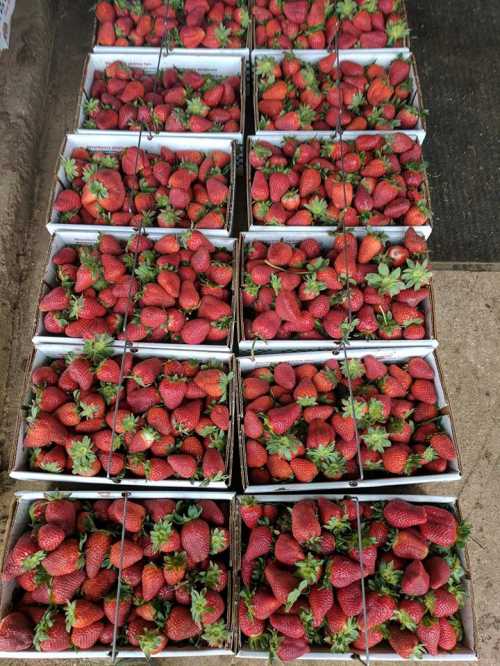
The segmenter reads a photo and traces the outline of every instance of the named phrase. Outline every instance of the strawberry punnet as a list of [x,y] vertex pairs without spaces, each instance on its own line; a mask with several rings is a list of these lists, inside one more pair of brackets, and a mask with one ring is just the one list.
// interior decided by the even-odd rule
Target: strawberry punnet
[[[171,342],[190,345],[222,343],[228,340],[232,319],[233,251],[218,247],[198,231],[194,230],[179,236],[166,236],[154,241],[142,235],[123,242],[110,234],[102,234],[95,245],[67,246],[64,250],[73,249],[73,262],[59,265],[58,252],[53,259],[59,284],[42,297],[39,305],[46,333],[88,339],[98,335],[106,334],[115,338],[134,341]],[[114,372],[112,363],[108,362],[109,367],[103,366],[100,370],[104,377]],[[127,313],[127,324],[124,331],[125,315]],[[46,399],[57,400],[53,394]],[[88,390],[88,385],[79,387]]]
[[340,49],[365,49],[400,47],[404,45],[409,32],[400,0],[340,0],[335,3],[328,3],[323,0],[286,0],[280,3],[273,0],[256,0],[252,13],[255,32],[256,49],[261,48],[286,50],[293,49],[318,49],[333,48],[337,42]]
[[[338,234],[334,241],[325,238],[325,247],[308,237],[301,242],[288,243],[284,241],[269,243],[260,240],[251,242],[246,249],[241,285],[245,327],[243,338],[261,340],[337,340],[349,338],[364,339],[423,339],[427,333],[425,325],[426,316],[424,307],[430,293],[431,275],[426,241],[410,228],[401,243],[389,243],[383,234],[370,230],[360,239],[347,232]],[[435,402],[432,385],[425,379],[417,378],[415,389],[421,402]],[[440,442],[444,450],[446,442]]]
[[[420,226],[430,223],[425,167],[419,142],[401,133],[392,135],[362,135],[351,141],[337,141],[314,139],[303,141],[287,137],[278,146],[263,140],[255,140],[250,144],[249,159],[251,185],[252,221],[253,225],[294,226],[366,226],[370,227],[403,226]],[[404,251],[397,256],[394,250],[393,258],[404,259]]]
[[[436,655],[452,650],[462,638],[462,628],[459,612],[465,601],[464,574],[459,553],[468,534],[468,525],[458,525],[452,509],[391,500],[384,502],[360,502],[359,507],[363,570],[358,548],[359,538],[356,506],[352,500],[334,501],[324,498],[266,505],[247,495],[239,499],[242,523],[242,558],[238,620],[244,646],[290,661],[311,652],[328,649],[335,653],[365,649],[367,637],[370,648],[377,645],[404,658],[418,657],[425,653]],[[444,547],[435,536],[425,538],[420,530],[426,528],[426,511],[440,514],[442,524],[457,524],[457,530]],[[409,539],[406,529],[398,529],[397,524],[419,525]],[[439,581],[434,575],[435,586],[430,589],[433,573],[440,569]],[[362,599],[361,581],[364,575],[365,606]],[[436,564],[436,560],[442,560],[444,566]],[[407,550],[402,552],[403,542]]]
[[246,47],[249,22],[249,15],[246,3],[241,0],[228,0],[201,2],[174,0],[167,3],[160,0],[136,0],[129,2],[122,0],[98,1],[95,8],[96,19],[98,23],[96,41],[99,46],[128,47],[158,47],[168,45],[169,48],[202,49],[237,49]]
[[[2,576],[3,582],[14,581],[16,588],[11,611],[0,620],[0,650],[7,651],[37,650],[42,651],[88,650],[112,645],[115,622],[120,626],[118,649],[130,647],[142,650],[147,657],[162,651],[168,643],[178,648],[189,647],[189,639],[196,638],[197,644],[210,648],[225,647],[231,639],[225,620],[228,583],[229,513],[227,503],[204,500],[175,502],[170,499],[130,500],[85,500],[61,499],[55,494],[32,504],[29,513],[33,522],[9,551]],[[48,544],[48,530],[60,529],[60,525],[68,526],[63,542],[49,553],[41,549]],[[29,555],[27,544],[38,543],[38,551]],[[122,580],[119,600],[117,596],[117,580],[120,575]],[[70,512],[74,518],[70,527],[68,521]],[[122,542],[122,526],[126,537]]]
[[[95,72],[88,98],[83,105],[84,118],[82,126],[87,129],[138,131],[142,129],[154,132],[205,132],[238,133],[241,129],[240,75],[224,76],[210,75],[187,69],[173,68],[160,71],[157,78],[141,69],[130,67],[125,62],[115,61],[107,66],[105,70]],[[75,207],[63,199],[61,203],[68,211]]]
[[[242,376],[241,387],[244,404],[243,427],[245,438],[245,458],[250,484],[291,483],[306,483],[358,478],[360,458],[364,469],[364,477],[380,477],[443,473],[448,470],[451,458],[443,458],[435,441],[446,437],[454,460],[457,456],[453,441],[443,429],[437,399],[431,404],[422,402],[415,391],[415,382],[407,369],[414,367],[414,359],[398,363],[383,363],[369,354],[359,359],[349,358],[346,362],[333,359],[323,364],[294,364],[285,362],[265,369],[265,379],[262,369],[255,369]],[[427,531],[431,530],[446,543],[456,532],[456,525],[444,525],[438,512],[426,514],[425,507],[400,501],[387,506],[386,520],[396,527],[407,528],[428,524]],[[308,534],[303,538],[293,533],[300,544],[318,534]],[[349,382],[353,392],[353,402],[349,398]],[[419,364],[432,368],[423,358]],[[356,440],[356,431],[360,442],[359,456]],[[258,386],[260,397],[255,397]]]
[[[66,188],[59,191],[54,201],[54,222],[68,224],[79,224],[135,227],[222,229],[228,225],[229,203],[231,196],[231,154],[216,150],[207,153],[197,150],[172,150],[166,147],[161,147],[159,154],[149,153],[132,145],[118,153],[113,153],[76,148],[61,162],[67,183]],[[60,260],[60,271],[71,276],[66,265],[73,262]]]
[[[128,354],[124,360],[124,384],[119,386],[122,357],[113,357],[105,339],[86,342],[82,355],[53,360],[46,368],[54,371],[53,384],[39,383],[34,387],[31,411],[26,424],[24,444],[29,450],[31,468],[40,472],[81,476],[103,476],[109,467],[110,475],[161,481],[168,479],[186,479],[208,483],[226,479],[227,442],[231,413],[232,374],[222,363],[212,362],[207,366],[195,360],[184,361],[162,358],[135,358]],[[54,551],[66,534],[52,531],[43,538],[42,550]],[[87,363],[91,381],[85,390],[81,389],[82,377],[74,371],[83,362]],[[56,388],[60,392],[60,401],[51,405],[42,399],[48,390]],[[39,550],[28,543],[25,557],[29,558]],[[97,531],[86,543],[104,539]],[[101,565],[99,561],[91,566],[93,570]],[[142,528],[143,515],[136,531]]]
[[356,131],[373,130],[410,130],[417,127],[424,112],[413,103],[414,86],[411,76],[411,61],[399,56],[386,67],[376,64],[363,65],[345,59],[337,66],[334,52],[315,63],[303,61],[292,52],[280,61],[271,56],[256,58],[255,94],[257,103],[256,127],[263,131],[292,132],[302,130],[332,131],[339,128]]

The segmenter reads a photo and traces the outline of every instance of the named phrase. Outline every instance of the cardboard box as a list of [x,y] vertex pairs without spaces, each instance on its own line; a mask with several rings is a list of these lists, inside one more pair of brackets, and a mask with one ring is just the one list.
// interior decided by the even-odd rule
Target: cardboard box
[[[233,278],[230,288],[232,292],[232,309],[233,323],[227,341],[220,344],[209,344],[188,346],[181,343],[164,343],[140,342],[140,348],[148,350],[152,353],[161,349],[170,351],[187,349],[195,353],[200,351],[215,352],[230,352],[233,344],[235,323],[237,315],[239,258],[238,247],[238,240],[220,236],[212,237],[211,241],[217,246],[231,251],[233,255]],[[82,245],[91,245],[97,242],[99,233],[96,227],[87,227],[83,232],[67,228],[63,230],[57,230],[54,234],[49,247],[46,267],[37,302],[52,288],[57,285],[56,271],[51,259],[57,251],[67,245],[77,244]],[[84,341],[80,338],[72,338],[47,334],[43,324],[43,314],[37,308],[33,332],[33,341],[34,345],[45,344],[59,344],[82,345]],[[153,240],[157,240],[165,235],[181,235],[186,230],[152,230],[148,228],[146,235]],[[121,240],[130,238],[134,232],[130,227],[125,231],[120,231],[118,227],[107,227],[105,232]],[[123,349],[124,342],[115,340],[114,345],[117,349]]]
[[[252,207],[251,185],[255,171],[250,164],[249,156],[252,145],[257,141],[264,140],[275,146],[282,146],[285,141],[285,136],[276,133],[272,135],[247,137],[246,146],[246,182],[248,231],[271,232],[279,231],[308,233],[313,234],[324,232],[335,231],[339,228],[338,225],[314,225],[310,226],[272,225],[259,224],[254,221]],[[423,186],[427,207],[431,212],[431,216],[428,224],[415,228],[424,238],[429,238],[432,231],[432,211],[429,182],[426,172]],[[408,226],[392,225],[376,227],[383,233],[395,233],[404,234],[407,230]],[[369,132],[355,132],[347,131],[342,133],[342,141],[351,141]],[[310,133],[308,138],[318,138],[323,141],[340,140],[340,136],[333,135],[326,138],[320,132]],[[411,139],[417,141],[421,146],[422,140],[420,135],[410,132],[405,132]],[[366,228],[361,226],[349,228],[349,232]],[[387,134],[383,132],[371,132],[371,134]]]
[[[118,153],[128,147],[137,147],[139,143],[139,133],[131,132],[94,132],[89,134],[67,134],[63,142],[59,153],[61,157],[58,162],[56,168],[49,200],[49,207],[47,213],[47,229],[51,235],[59,230],[72,230],[76,232],[97,231],[103,233],[126,232],[130,235],[134,233],[134,228],[127,226],[94,225],[82,224],[70,224],[58,222],[58,215],[53,208],[53,204],[60,191],[69,185],[63,165],[62,160],[69,157],[74,149],[83,147],[92,151],[103,151],[109,153]],[[167,147],[175,151],[180,150],[199,150],[209,153],[215,150],[231,154],[231,163],[229,183],[230,190],[227,208],[225,228],[210,230],[200,230],[210,236],[218,236],[227,237],[231,235],[233,223],[236,180],[236,143],[230,139],[222,138],[199,138],[191,136],[171,136],[167,134],[149,137],[147,133],[141,134],[140,148],[151,153],[159,154],[161,147]],[[147,227],[148,232],[162,233],[169,230],[159,227]]]
[[[397,55],[409,52],[410,40],[409,36],[403,39],[403,46],[398,48],[392,47],[377,49],[370,49],[370,53],[394,53]],[[251,26],[252,44],[253,48],[252,55],[271,54],[271,55],[277,52],[277,50],[260,48],[256,46],[256,37],[255,33],[256,27],[256,21],[252,16],[251,21]],[[398,13],[402,15],[402,16],[408,26],[408,19],[405,1],[404,0],[400,0],[400,8]],[[357,48],[355,49],[342,49],[343,53],[355,54],[366,51],[366,49]],[[297,49],[298,52],[307,52],[314,53],[315,49],[309,49],[301,50]],[[331,48],[334,48],[333,43]]]
[[[187,132],[175,133],[163,131],[153,134],[157,136],[177,137],[182,136],[200,139],[230,139],[242,144],[244,132],[245,118],[246,82],[245,62],[242,57],[230,56],[207,57],[202,59],[195,55],[168,55],[162,52],[160,57],[156,54],[138,54],[135,49],[130,49],[131,53],[118,52],[89,54],[85,62],[77,107],[75,122],[75,131],[80,134],[102,134],[103,130],[93,129],[86,129],[82,127],[85,117],[83,106],[86,100],[91,97],[90,93],[95,73],[104,71],[108,65],[118,60],[133,68],[143,69],[147,73],[153,75],[166,69],[191,69],[201,73],[224,77],[236,75],[240,77],[240,131],[233,133],[197,133]],[[110,130],[104,133],[111,135],[131,135],[128,130]]]
[[[326,350],[339,351],[341,342],[329,339],[321,340],[300,340],[296,339],[280,340],[253,340],[245,337],[243,298],[240,297],[238,304],[238,342],[240,354],[278,353],[305,350]],[[243,286],[245,271],[245,246],[256,240],[260,240],[268,244],[282,240],[296,245],[306,238],[313,237],[325,248],[330,248],[334,242],[333,236],[326,232],[312,232],[308,234],[304,232],[272,231],[253,231],[240,234],[241,238],[240,247],[241,255],[239,265],[240,283],[240,292]],[[430,295],[422,304],[425,316],[426,338],[421,340],[381,340],[350,339],[348,343],[349,349],[363,348],[366,350],[379,347],[395,348],[413,346],[437,347],[434,310],[433,290],[430,286]],[[391,243],[398,243],[402,241],[405,231],[399,231],[386,227],[384,232]],[[367,232],[366,227],[354,227],[349,229],[349,233],[353,233],[357,238],[362,238]]]
[[[477,647],[478,642],[477,625],[474,610],[473,587],[470,575],[470,567],[467,549],[458,551],[462,565],[466,572],[463,581],[467,593],[467,597],[464,608],[460,612],[464,633],[463,644],[450,653],[442,652],[437,656],[426,654],[419,661],[431,662],[451,661],[478,662]],[[387,501],[398,498],[414,503],[437,504],[454,511],[460,520],[460,510],[457,498],[448,496],[388,494],[354,495],[325,494],[318,494],[268,495],[257,495],[256,498],[263,503],[293,503],[303,499],[316,499],[321,496],[333,500],[350,498],[360,503],[378,501]],[[316,649],[300,658],[306,660],[331,661],[340,661],[354,659],[365,658],[366,652],[331,653],[328,649]],[[236,656],[240,658],[253,659],[266,659],[267,653],[263,651],[251,650],[246,645],[241,634],[236,620],[237,634],[235,648],[237,652]],[[241,568],[242,534],[242,523],[237,510],[238,521],[235,530],[235,539],[239,557],[234,575],[234,598],[236,604],[239,596],[239,572]],[[376,661],[392,661],[396,662],[411,661],[403,659],[388,646],[384,648],[377,646],[369,650],[369,662]]]
[[[339,51],[339,62],[346,60],[358,63],[364,66],[375,63],[387,68],[392,61],[396,59],[401,52],[399,49],[396,54],[385,49],[372,50],[359,49],[347,51]],[[259,97],[258,92],[258,79],[255,65],[252,69],[253,83],[253,95],[255,132],[260,138],[279,135],[280,131],[260,130],[259,125],[260,114],[258,108]],[[421,111],[425,108],[423,104],[421,89],[414,56],[408,52],[403,55],[411,57],[411,68],[409,77],[412,85],[412,93],[409,98],[414,100],[413,104]],[[331,53],[325,50],[321,51],[296,50],[291,52],[303,62],[314,64]],[[418,135],[421,141],[425,141],[426,127],[425,119],[420,118],[416,127],[408,131],[414,135]],[[264,51],[254,50],[251,55],[253,66],[258,58],[264,57],[269,54]],[[298,139],[307,138],[311,135],[311,131],[297,131],[289,133]],[[285,56],[285,51],[269,52],[276,61],[281,62]],[[317,135],[331,137],[335,130],[316,132]],[[365,134],[373,130],[364,130],[355,134]],[[382,134],[390,134],[395,132],[385,131]],[[400,132],[406,130],[396,130]]]
[[[102,491],[73,491],[68,493],[69,497],[77,499],[117,499],[127,495],[129,500],[170,498],[180,500],[212,499],[227,502],[229,506],[229,525],[231,532],[231,544],[228,554],[228,568],[232,569],[236,554],[233,527],[235,523],[235,493],[227,492],[150,491],[144,492],[136,491],[132,492]],[[0,659],[38,659],[43,660],[64,659],[109,659],[112,655],[115,659],[122,658],[144,658],[144,654],[139,650],[131,648],[123,648],[111,646],[107,649],[95,648],[88,650],[70,650],[62,652],[40,652],[33,650],[14,652],[0,651]],[[1,566],[3,571],[7,554],[29,524],[29,507],[33,501],[44,498],[44,492],[21,491],[16,493],[8,515]],[[169,647],[164,651],[152,656],[152,658],[205,656],[225,656],[234,654],[233,640],[224,648],[188,649]],[[15,580],[2,585],[0,596],[0,618],[9,612],[15,587]],[[226,607],[226,621],[231,634],[234,634],[234,624],[232,588],[230,583],[227,588]]]
[[[77,476],[69,473],[57,474],[31,469],[29,465],[29,449],[23,446],[26,429],[26,421],[22,407],[18,413],[15,442],[11,450],[10,463],[10,476],[16,479],[41,481],[59,483],[82,483],[87,485],[126,486],[140,488],[146,486],[154,488],[205,488],[225,490],[231,488],[234,446],[235,442],[235,428],[234,417],[236,410],[236,371],[234,355],[227,352],[196,352],[191,349],[171,351],[163,349],[147,350],[141,345],[128,350],[138,359],[157,357],[166,359],[197,360],[204,364],[214,360],[223,362],[228,372],[233,372],[233,377],[228,388],[228,406],[230,413],[230,423],[224,455],[226,480],[207,482],[171,478],[159,481],[153,481],[127,474],[121,479],[107,478],[104,474],[92,477]],[[25,378],[22,402],[23,406],[30,404],[32,395],[31,375],[33,370],[50,362],[56,358],[64,358],[68,353],[81,351],[83,349],[72,345],[48,344],[40,344],[33,352]],[[115,347],[113,356],[121,356],[121,350]]]
[[396,476],[387,474],[382,470],[367,477],[361,475],[357,480],[315,481],[307,484],[292,482],[276,482],[264,485],[252,485],[249,479],[246,458],[245,436],[243,427],[244,405],[242,394],[242,378],[253,369],[271,366],[281,362],[288,362],[294,366],[309,363],[321,365],[332,358],[342,361],[345,355],[341,352],[311,352],[291,353],[238,358],[236,363],[239,386],[237,402],[241,469],[243,490],[246,494],[294,492],[302,492],[306,489],[315,492],[319,492],[337,489],[349,489],[356,488],[360,490],[392,486],[457,481],[461,479],[462,469],[458,444],[450,407],[438,359],[433,347],[409,346],[405,348],[400,347],[390,349],[372,347],[368,349],[347,350],[347,358],[362,358],[369,353],[384,362],[403,362],[415,356],[424,358],[434,370],[434,381],[437,397],[437,403],[442,415],[441,420],[444,431],[451,437],[455,444],[457,452],[457,459],[449,463],[449,470],[441,474],[417,474],[410,476]]
[[122,54],[122,53],[154,55],[159,58],[160,52],[173,55],[192,55],[202,57],[209,57],[232,56],[243,57],[249,60],[251,45],[251,31],[249,26],[246,40],[243,47],[236,49],[227,49],[223,48],[217,49],[208,49],[204,48],[188,49],[180,47],[170,48],[165,44],[160,47],[140,46],[142,47],[126,47],[102,46],[97,44],[97,39],[98,23],[94,16],[94,26],[93,49],[93,53],[109,53]]

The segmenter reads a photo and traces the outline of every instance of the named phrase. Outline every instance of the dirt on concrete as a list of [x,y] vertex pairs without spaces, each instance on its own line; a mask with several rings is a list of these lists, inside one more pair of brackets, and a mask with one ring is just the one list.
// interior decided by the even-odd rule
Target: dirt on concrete
[[[14,483],[8,477],[8,454],[12,443],[24,375],[31,350],[31,332],[38,290],[49,242],[45,218],[54,167],[65,132],[72,129],[83,63],[92,41],[92,20],[89,0],[17,0],[10,50],[0,54],[0,174],[0,207],[2,223],[0,230],[0,314],[2,325],[0,340],[0,524],[4,526],[14,489],[43,489],[42,484]],[[460,483],[413,487],[411,493],[459,495],[464,517],[473,524],[473,535],[469,546],[479,637],[480,666],[495,666],[500,663],[500,569],[497,564],[497,539],[500,510],[500,356],[498,352],[498,332],[500,328],[500,272],[483,273],[440,271],[435,274],[436,307],[440,357],[449,393],[464,465],[464,481]],[[226,658],[198,659],[203,666],[228,666],[232,662],[242,666],[264,663]],[[157,666],[184,666],[185,659],[155,660]],[[19,666],[40,666],[49,662],[38,660],[19,660]],[[64,661],[69,666],[97,663],[76,658]],[[313,661],[301,660],[305,666],[312,666]],[[8,666],[9,660],[0,660],[0,666]]]

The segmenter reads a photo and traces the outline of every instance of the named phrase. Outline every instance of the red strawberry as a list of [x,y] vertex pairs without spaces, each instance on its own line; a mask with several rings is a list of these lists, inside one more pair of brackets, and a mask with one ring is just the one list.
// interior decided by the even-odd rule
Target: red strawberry
[[389,630],[389,635],[388,639],[389,643],[395,652],[405,659],[411,659],[421,657],[422,652],[417,636],[410,631],[398,628],[396,625],[390,625]]
[[424,509],[426,513],[427,519],[425,523],[418,527],[424,538],[444,548],[449,548],[456,543],[458,536],[458,524],[453,514],[449,511],[440,507],[425,505]]
[[194,563],[201,562],[208,557],[210,549],[210,531],[207,521],[200,519],[194,519],[182,526],[181,533],[181,538],[182,546],[188,556]]
[[100,530],[89,534],[85,543],[84,549],[85,555],[85,565],[88,578],[95,578],[98,574],[105,558],[108,554],[111,546],[111,536],[107,531]]
[[435,590],[441,587],[447,583],[451,574],[451,569],[445,559],[439,556],[434,556],[425,560],[424,564],[425,568],[429,575],[430,579],[430,587]]
[[298,639],[285,637],[281,641],[276,653],[277,657],[284,662],[292,661],[310,652],[310,647],[306,639],[302,638]]
[[325,617],[330,611],[334,603],[333,591],[328,587],[321,587],[316,585],[311,588],[308,599],[313,619],[313,626],[317,628],[321,625]]
[[24,613],[14,611],[4,616],[0,622],[0,650],[5,651],[20,651],[29,649],[32,645],[33,641],[33,628],[32,623]]
[[448,461],[455,460],[457,456],[456,455],[455,446],[452,439],[446,433],[434,433],[429,440],[429,444],[434,450],[440,458]]
[[401,583],[401,589],[404,594],[411,596],[423,596],[428,592],[430,579],[421,561],[415,560],[406,567]]
[[418,625],[416,629],[416,633],[419,640],[430,655],[436,656],[439,654],[440,628],[440,624],[438,620],[434,620],[430,618],[424,618]]
[[301,547],[297,541],[293,537],[288,534],[280,534],[276,541],[274,550],[276,559],[282,563],[290,566],[295,564],[300,561],[304,560],[305,556]]
[[395,555],[402,558],[408,559],[423,560],[427,557],[429,549],[426,542],[414,528],[399,530],[396,535],[392,548]]
[[335,588],[344,588],[356,581],[361,579],[361,571],[359,563],[355,562],[348,558],[342,555],[334,555],[330,562],[330,573],[329,577],[330,581]]
[[265,627],[265,622],[256,618],[255,615],[255,611],[250,600],[241,599],[238,606],[239,626],[242,633],[249,638],[261,636],[264,631]]
[[258,525],[251,530],[248,540],[248,544],[244,556],[244,560],[252,560],[267,554],[271,549],[273,540],[271,531],[269,527],[265,525]]
[[168,638],[175,642],[185,641],[199,635],[202,631],[201,626],[197,625],[193,619],[190,610],[184,606],[174,605],[169,614],[165,624],[165,632]]
[[450,617],[458,611],[459,607],[458,601],[454,594],[444,588],[440,588],[430,592],[426,596],[424,601],[427,609],[433,617],[439,618]]
[[268,562],[265,568],[264,573],[266,580],[270,587],[276,599],[282,604],[286,605],[290,601],[289,596],[296,587],[298,583],[296,578],[289,572],[279,568],[274,562]]
[[413,504],[402,500],[395,499],[386,503],[384,507],[384,516],[388,523],[394,527],[401,529],[423,524],[428,520],[424,505]]
[[79,548],[78,543],[75,539],[67,539],[57,548],[53,551],[43,560],[42,565],[48,574],[57,576],[61,576],[65,574],[69,574],[81,568],[83,564],[83,559]]
[[321,532],[321,527],[319,522],[316,504],[312,501],[304,500],[294,504],[291,515],[292,521],[292,533],[295,539],[301,544],[320,536]]

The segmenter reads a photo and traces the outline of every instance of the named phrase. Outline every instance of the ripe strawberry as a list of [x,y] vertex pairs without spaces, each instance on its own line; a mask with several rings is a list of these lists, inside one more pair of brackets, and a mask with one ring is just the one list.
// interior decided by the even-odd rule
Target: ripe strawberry
[[4,616],[0,622],[0,649],[3,651],[16,651],[27,650],[32,646],[33,640],[33,631],[32,624],[26,615],[20,612],[15,611]]
[[89,579],[95,578],[98,575],[105,558],[109,553],[111,545],[111,535],[105,531],[101,530],[89,534],[84,546],[86,572]]
[[142,528],[146,513],[144,507],[136,502],[130,501],[125,502],[123,499],[115,499],[108,508],[108,515],[111,521],[120,524],[124,523],[126,531],[134,533],[139,532]]
[[312,501],[303,500],[294,504],[292,511],[292,533],[297,542],[302,544],[320,536],[321,532],[321,527],[318,518],[316,504]]
[[191,560],[195,563],[203,561],[208,557],[210,548],[210,530],[207,522],[201,519],[194,519],[182,526],[181,533],[181,538],[182,546]]
[[242,598],[239,602],[238,610],[239,626],[242,633],[249,638],[255,638],[259,636],[264,632],[265,626],[265,622],[256,618],[255,615],[255,611],[250,599]]
[[169,639],[175,642],[185,641],[199,635],[202,631],[200,626],[196,624],[192,617],[189,609],[184,606],[174,605],[169,614],[165,624],[165,632],[168,638]]
[[398,531],[392,545],[392,549],[395,555],[401,558],[419,560],[423,560],[427,557],[429,550],[426,542],[415,529],[410,528],[408,529],[403,529]]
[[424,509],[426,513],[427,519],[425,523],[418,527],[424,537],[433,543],[445,548],[449,548],[455,544],[459,535],[459,527],[457,521],[451,512],[443,508],[425,504]]
[[264,573],[266,580],[270,587],[275,598],[282,604],[287,604],[289,601],[289,596],[297,586],[297,579],[289,572],[279,568],[277,565],[272,562],[268,562],[265,568]]
[[419,644],[417,636],[413,633],[407,630],[401,629],[394,625],[389,626],[389,635],[388,639],[389,643],[395,652],[403,658],[406,659],[418,658],[422,654],[422,650]]
[[384,516],[388,523],[394,527],[401,529],[423,524],[427,521],[427,515],[424,506],[410,503],[403,500],[394,499],[386,503],[384,507]]

